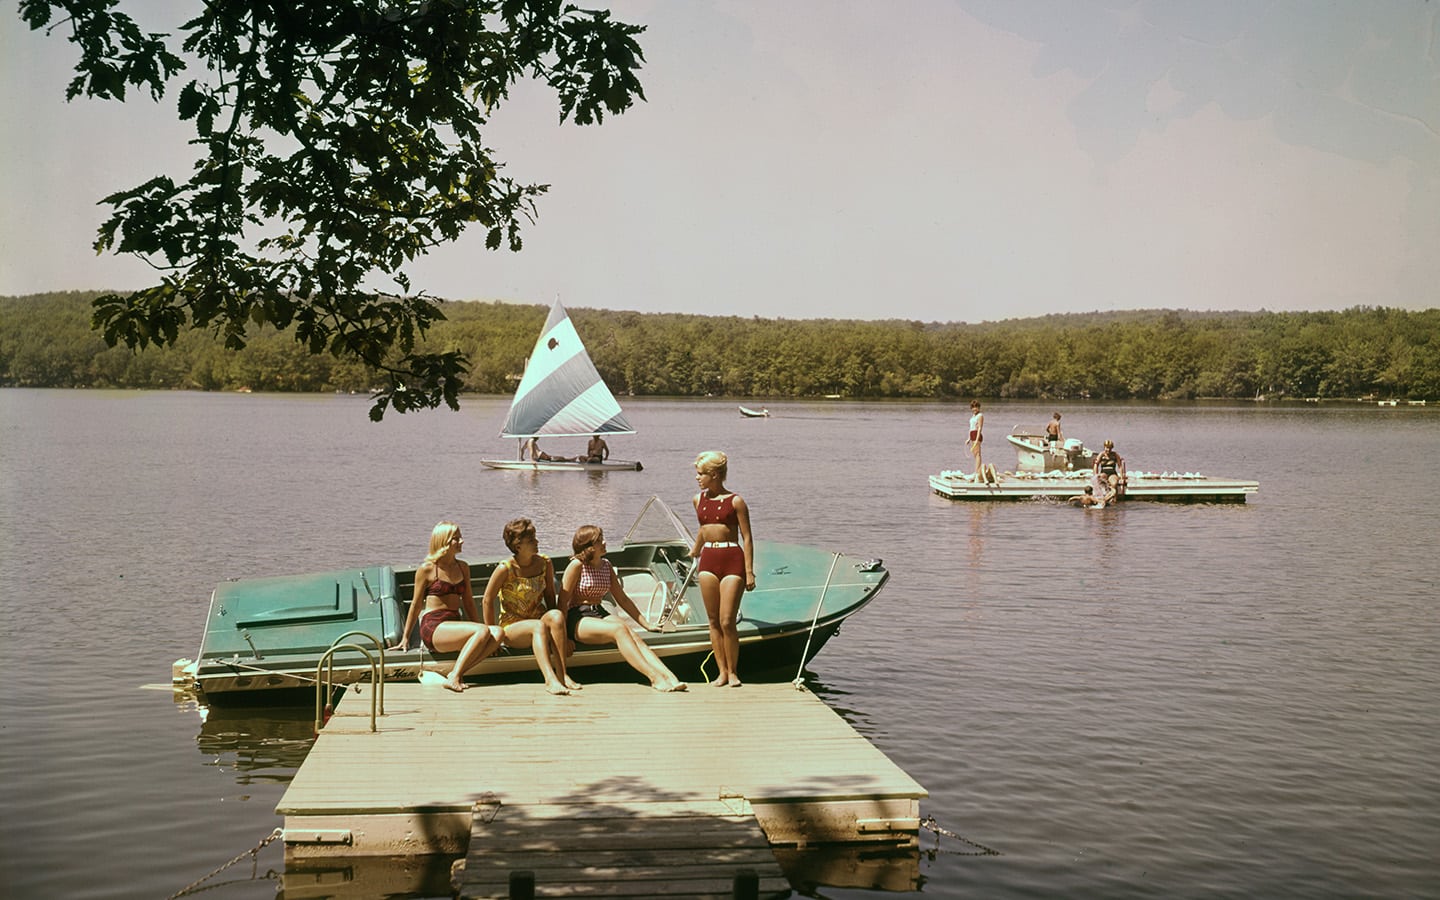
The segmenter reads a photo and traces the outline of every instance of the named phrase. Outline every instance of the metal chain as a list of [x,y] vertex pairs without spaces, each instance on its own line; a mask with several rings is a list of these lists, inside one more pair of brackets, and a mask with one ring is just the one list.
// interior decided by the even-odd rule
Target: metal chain
[[979,855],[1003,855],[998,851],[964,837],[937,824],[934,815],[926,817],[919,822],[920,827],[933,831],[937,836],[942,835],[953,838],[982,851]]
[[247,856],[254,858],[258,856],[259,851],[278,838],[282,836],[284,830],[277,827],[271,834],[263,839],[253,848],[240,854],[166,899],[173,900],[191,893],[201,884],[242,860]]

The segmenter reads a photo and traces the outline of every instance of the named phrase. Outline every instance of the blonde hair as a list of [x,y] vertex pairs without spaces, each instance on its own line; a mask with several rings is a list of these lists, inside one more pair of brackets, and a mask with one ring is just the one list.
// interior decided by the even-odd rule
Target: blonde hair
[[573,556],[577,558],[597,543],[603,536],[603,531],[598,525],[588,524],[579,527],[574,534],[572,541]]
[[453,540],[460,532],[460,527],[455,523],[448,521],[441,521],[435,525],[430,538],[429,551],[425,559],[425,563],[433,563],[443,555]]
[[696,469],[702,472],[715,475],[723,482],[728,474],[728,458],[723,451],[715,450],[701,452],[696,458],[694,464]]

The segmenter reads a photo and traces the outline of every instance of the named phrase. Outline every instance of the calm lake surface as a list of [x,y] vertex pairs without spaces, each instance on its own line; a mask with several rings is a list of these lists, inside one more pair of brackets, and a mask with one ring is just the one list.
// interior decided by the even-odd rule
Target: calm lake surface
[[[0,881],[9,897],[169,897],[259,842],[283,823],[273,810],[310,746],[309,710],[214,711],[209,717],[167,689],[172,661],[196,652],[212,587],[227,577],[284,574],[371,563],[418,563],[435,520],[454,517],[466,530],[470,558],[502,555],[501,525],[520,514],[536,519],[544,551],[561,558],[575,526],[592,520],[619,537],[651,493],[687,513],[696,451],[718,446],[732,455],[730,484],[750,501],[757,535],[885,558],[892,582],[810,665],[812,688],[931,792],[921,814],[1001,855],[926,833],[906,864],[922,894],[941,897],[1440,897],[1440,540],[1440,409],[1343,405],[1063,404],[1065,431],[1094,447],[1109,436],[1134,470],[1175,470],[1257,479],[1261,490],[1245,505],[1134,504],[1091,512],[1042,501],[1000,505],[954,503],[929,493],[927,475],[961,465],[966,408],[930,403],[770,403],[771,420],[742,420],[732,402],[629,400],[624,405],[639,434],[610,441],[617,456],[643,460],[643,473],[529,475],[482,470],[479,457],[513,455],[514,443],[497,438],[508,398],[466,397],[462,409],[368,420],[365,397],[0,390],[0,676]],[[346,875],[287,872],[278,841],[201,885],[206,898],[444,895],[447,868],[399,862]],[[1053,406],[987,403],[987,461],[1014,468],[1003,437],[1013,424],[1043,425]],[[878,897],[867,889],[819,887],[823,897]]]

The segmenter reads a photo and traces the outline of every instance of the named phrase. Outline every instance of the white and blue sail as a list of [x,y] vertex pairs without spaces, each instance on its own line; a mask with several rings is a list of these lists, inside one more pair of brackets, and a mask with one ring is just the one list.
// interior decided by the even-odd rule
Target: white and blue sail
[[580,436],[635,433],[614,396],[598,373],[565,309],[557,298],[530,356],[502,432],[503,437],[526,438],[544,436]]

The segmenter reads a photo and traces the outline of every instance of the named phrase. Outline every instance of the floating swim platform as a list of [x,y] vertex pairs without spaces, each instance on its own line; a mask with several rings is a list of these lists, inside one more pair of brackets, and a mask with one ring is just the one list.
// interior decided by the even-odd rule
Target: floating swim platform
[[[1091,472],[1057,472],[1000,472],[993,481],[979,480],[961,471],[944,471],[929,478],[930,487],[935,494],[954,500],[996,501],[1033,499],[1041,497],[1063,500],[1082,494],[1086,486],[1095,484]],[[1132,471],[1128,473],[1124,501],[1144,500],[1178,502],[1243,502],[1258,489],[1258,481],[1211,477],[1191,472],[1170,472],[1152,473]]]

